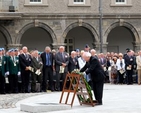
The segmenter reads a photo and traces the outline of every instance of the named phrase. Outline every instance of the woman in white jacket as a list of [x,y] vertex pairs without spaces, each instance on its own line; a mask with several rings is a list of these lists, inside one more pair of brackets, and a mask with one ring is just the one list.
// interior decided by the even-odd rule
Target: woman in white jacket
[[118,76],[118,83],[121,84],[123,83],[125,70],[125,62],[123,58],[123,54],[121,53],[119,53],[119,58],[118,58],[116,63]]

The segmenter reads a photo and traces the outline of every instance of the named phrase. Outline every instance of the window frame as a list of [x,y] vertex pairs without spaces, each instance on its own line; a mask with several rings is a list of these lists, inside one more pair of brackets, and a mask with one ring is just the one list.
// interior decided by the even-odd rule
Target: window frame
[[44,0],[41,0],[41,2],[31,2],[31,0],[29,0],[29,3],[32,4],[42,4],[42,2]]
[[28,6],[26,7],[30,6],[28,7],[35,7],[33,6],[37,7],[35,6],[39,7],[38,6],[44,7],[48,7],[48,0],[41,0],[41,2],[30,2],[30,0],[25,0],[25,2],[24,6]]
[[82,1],[84,2],[76,2],[73,0],[73,4],[83,4],[81,5],[85,4],[85,0]]
[[67,0],[69,1],[68,6],[69,7],[91,7],[91,0],[84,0],[83,4],[82,2],[78,3],[80,2],[74,2],[74,0]]
[[133,6],[132,1],[133,0],[125,0],[125,2],[121,2],[121,3],[116,2],[116,0],[111,0],[111,2],[110,6],[113,7],[132,7]]
[[115,0],[115,4],[119,5],[118,4],[120,5],[125,4],[127,4],[127,0],[124,0],[124,2],[118,2]]

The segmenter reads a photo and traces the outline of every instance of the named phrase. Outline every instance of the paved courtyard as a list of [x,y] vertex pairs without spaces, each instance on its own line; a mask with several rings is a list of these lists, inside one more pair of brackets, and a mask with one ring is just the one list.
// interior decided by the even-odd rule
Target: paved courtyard
[[[103,105],[101,106],[97,106],[93,107],[85,105],[80,106],[78,101],[76,97],[73,106],[70,110],[59,111],[55,111],[49,112],[47,113],[141,113],[141,101],[140,103],[141,97],[141,85],[133,84],[135,85],[117,85],[105,84],[104,89],[103,101]],[[49,92],[45,93],[39,93],[21,94],[14,94],[0,95],[0,113],[25,113],[24,111],[20,111],[20,105],[22,104],[31,103],[59,103],[61,92]]]

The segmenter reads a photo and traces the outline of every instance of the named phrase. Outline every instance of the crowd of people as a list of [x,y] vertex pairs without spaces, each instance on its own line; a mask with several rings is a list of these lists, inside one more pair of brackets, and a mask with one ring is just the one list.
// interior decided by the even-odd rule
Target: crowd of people
[[[90,49],[89,45],[86,44],[86,45],[83,50],[76,49],[69,54],[69,53],[65,52],[65,47],[61,45],[58,49],[58,51],[52,50],[49,46],[45,47],[45,51],[41,53],[37,50],[33,50],[29,52],[27,47],[25,45],[21,50],[15,49],[11,49],[7,52],[3,49],[5,48],[0,48],[0,94],[5,94],[6,92],[6,83],[8,82],[10,87],[8,93],[16,93],[23,92],[21,93],[37,92],[36,88],[37,83],[39,83],[40,90],[38,91],[42,92],[46,92],[48,88],[52,91],[58,91],[62,90],[62,86],[60,85],[60,81],[61,79],[63,84],[67,73],[71,73],[74,69],[78,69],[82,71],[87,62],[82,56],[86,52],[90,53],[93,58],[97,59],[97,60],[101,66],[104,72],[105,80],[105,82],[107,82],[115,84],[129,84],[127,85],[133,84],[133,73],[137,76],[136,80],[139,85],[141,84],[141,51],[135,54],[134,51],[133,51],[128,48],[126,49],[126,53],[124,54],[120,53],[108,52],[106,54],[102,53],[97,54],[95,49]],[[91,73],[85,73],[85,78],[92,88],[94,87]],[[21,80],[21,90],[19,91],[18,81],[20,76]],[[55,88],[53,84],[54,78],[55,75],[55,82],[56,80]],[[30,84],[31,81],[31,86]]]

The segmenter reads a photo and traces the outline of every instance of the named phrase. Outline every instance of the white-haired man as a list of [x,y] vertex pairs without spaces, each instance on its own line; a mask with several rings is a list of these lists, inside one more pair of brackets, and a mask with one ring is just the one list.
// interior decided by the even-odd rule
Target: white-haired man
[[98,60],[98,59],[95,58],[91,56],[92,55],[88,52],[84,52],[83,54],[83,58],[86,62],[85,66],[79,71],[82,72],[86,72],[84,73],[89,74],[90,72],[93,84],[93,90],[95,98],[97,102],[96,105],[102,105],[103,88],[104,82],[104,71]]
[[57,54],[56,52],[55,58],[55,62],[56,76],[57,77],[56,82],[56,86],[58,91],[59,91],[63,88],[61,87],[60,86],[60,80],[62,76],[63,82],[64,85],[64,82],[66,75],[68,71],[69,56],[68,55],[65,51],[65,47],[64,46],[60,46],[59,48],[59,52]]
[[21,70],[21,74],[22,86],[22,91],[23,93],[27,93],[31,92],[29,91],[29,87],[30,73],[31,72],[30,69],[31,63],[31,59],[32,59],[30,54],[28,53],[28,49],[25,45],[22,49],[23,53],[19,55],[19,61]]

